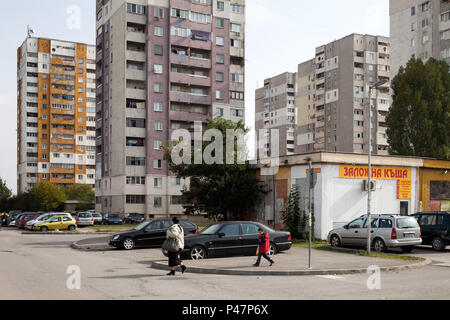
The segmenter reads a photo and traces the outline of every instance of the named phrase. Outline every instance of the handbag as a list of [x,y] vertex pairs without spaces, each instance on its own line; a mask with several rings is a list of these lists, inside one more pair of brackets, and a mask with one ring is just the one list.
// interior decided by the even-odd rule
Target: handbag
[[179,250],[177,240],[173,238],[168,238],[170,239],[166,239],[162,246],[162,249],[171,252],[178,252]]

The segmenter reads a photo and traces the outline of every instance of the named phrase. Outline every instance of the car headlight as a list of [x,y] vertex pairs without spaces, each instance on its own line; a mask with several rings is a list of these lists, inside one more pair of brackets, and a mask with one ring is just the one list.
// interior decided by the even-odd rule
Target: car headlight
[[120,235],[115,235],[113,238],[113,240],[118,240],[120,237]]

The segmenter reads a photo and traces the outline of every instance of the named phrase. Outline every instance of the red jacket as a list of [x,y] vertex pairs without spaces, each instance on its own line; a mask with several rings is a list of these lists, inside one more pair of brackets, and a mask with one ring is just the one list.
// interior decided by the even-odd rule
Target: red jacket
[[270,249],[270,241],[269,234],[267,233],[265,233],[259,237],[258,240],[259,246],[259,250],[258,248],[259,253],[268,253]]

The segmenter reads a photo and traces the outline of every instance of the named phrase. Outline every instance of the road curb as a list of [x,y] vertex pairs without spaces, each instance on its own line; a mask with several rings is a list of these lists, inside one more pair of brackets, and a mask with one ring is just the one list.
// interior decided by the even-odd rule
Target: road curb
[[109,251],[114,249],[114,248],[107,246],[106,246],[103,244],[82,245],[78,245],[76,241],[71,244],[71,248],[76,250],[83,251]]
[[[249,276],[296,276],[319,275],[341,275],[350,274],[367,273],[367,268],[343,269],[333,269],[311,270],[302,270],[282,271],[240,270],[215,269],[211,268],[188,267],[186,272],[190,273],[205,274],[228,275]],[[399,271],[418,268],[431,264],[431,260],[425,257],[422,262],[406,265],[386,267],[381,267],[380,271]],[[155,261],[151,263],[151,268],[168,271],[170,269],[167,265],[167,262]]]
[[28,231],[24,231],[20,233],[26,235],[110,235],[114,233],[95,232],[85,232],[87,233],[81,232],[74,233],[64,232],[40,232],[38,231],[34,232]]

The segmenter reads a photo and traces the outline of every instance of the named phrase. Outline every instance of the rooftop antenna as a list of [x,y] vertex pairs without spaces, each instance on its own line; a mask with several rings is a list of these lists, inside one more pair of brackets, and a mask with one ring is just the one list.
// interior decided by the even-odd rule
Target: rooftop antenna
[[27,37],[30,38],[34,35],[35,35],[36,32],[35,29],[31,28],[28,24],[27,29]]

